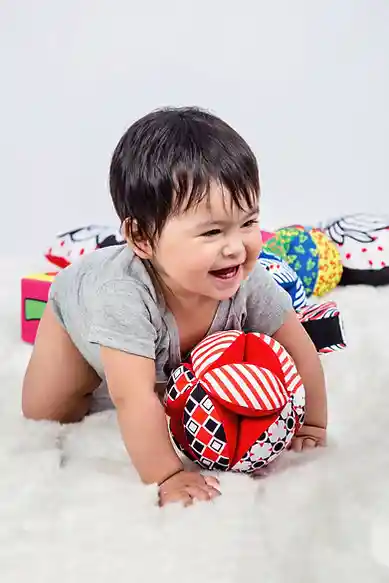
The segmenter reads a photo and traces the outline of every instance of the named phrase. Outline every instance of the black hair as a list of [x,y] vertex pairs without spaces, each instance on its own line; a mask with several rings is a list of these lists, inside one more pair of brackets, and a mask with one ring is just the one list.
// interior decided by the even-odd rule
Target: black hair
[[110,190],[114,207],[121,222],[127,221],[131,234],[135,219],[138,236],[152,242],[155,236],[160,234],[167,219],[177,211],[187,209],[197,204],[208,194],[211,185],[214,181],[230,193],[232,200],[240,209],[253,207],[257,204],[259,193],[259,178],[257,161],[250,147],[240,135],[224,121],[209,112],[196,107],[159,108],[136,121],[123,135],[113,153],[110,169]]

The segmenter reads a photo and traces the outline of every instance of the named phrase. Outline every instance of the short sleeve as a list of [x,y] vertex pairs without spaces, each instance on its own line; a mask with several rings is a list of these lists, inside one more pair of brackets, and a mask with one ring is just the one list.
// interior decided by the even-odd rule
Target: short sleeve
[[88,337],[89,342],[116,349],[129,353],[155,359],[155,348],[157,340],[157,330],[153,323],[148,305],[153,301],[147,291],[142,289],[135,281],[127,280],[123,281],[110,281],[98,288],[92,298],[90,308],[91,316]]
[[263,265],[258,262],[248,278],[245,285],[246,297],[246,317],[243,329],[247,332],[259,332],[271,336],[282,326],[288,315],[293,309],[292,301],[288,293],[280,286],[275,281],[272,276]]

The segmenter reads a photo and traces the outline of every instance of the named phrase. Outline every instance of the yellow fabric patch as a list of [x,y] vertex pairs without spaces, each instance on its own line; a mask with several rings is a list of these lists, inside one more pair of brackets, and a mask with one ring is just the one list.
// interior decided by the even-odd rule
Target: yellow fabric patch
[[52,282],[54,279],[57,273],[38,273],[36,274],[31,274],[27,276],[24,277],[24,279],[31,279],[41,281],[45,281]]
[[343,271],[343,267],[339,251],[334,243],[321,231],[313,228],[309,233],[316,244],[319,252],[319,271],[318,276],[313,293],[314,296],[322,296],[334,289],[339,284]]

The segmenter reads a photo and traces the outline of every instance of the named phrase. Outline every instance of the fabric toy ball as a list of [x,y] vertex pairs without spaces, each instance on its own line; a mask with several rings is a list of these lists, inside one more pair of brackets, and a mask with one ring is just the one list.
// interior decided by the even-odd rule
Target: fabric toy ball
[[339,284],[342,274],[343,268],[339,252],[336,246],[321,229],[311,228],[307,229],[300,225],[295,225],[280,229],[274,233],[274,237],[267,241],[264,248],[285,260],[294,270],[303,282],[307,297],[312,295],[321,296],[329,292]]
[[305,391],[300,377],[290,356],[278,342],[264,334],[229,331],[215,333],[207,337],[195,347],[188,359],[172,372],[167,385],[164,400],[171,435],[178,448],[190,459],[206,469],[251,473],[267,465],[284,451],[304,421],[305,403]]
[[263,248],[259,257],[259,261],[265,268],[272,275],[274,279],[284,290],[288,292],[292,300],[293,308],[297,311],[307,304],[307,298],[303,283],[298,275],[286,261]]
[[343,272],[340,284],[344,286],[362,284],[376,286],[389,284],[389,218],[370,214],[359,213],[340,217],[323,225],[325,233],[337,247],[343,264]]
[[123,244],[124,240],[119,230],[109,226],[93,225],[89,225],[81,228],[74,229],[58,235],[53,243],[44,255],[48,261],[61,269],[66,267],[79,257],[96,249],[109,246]]

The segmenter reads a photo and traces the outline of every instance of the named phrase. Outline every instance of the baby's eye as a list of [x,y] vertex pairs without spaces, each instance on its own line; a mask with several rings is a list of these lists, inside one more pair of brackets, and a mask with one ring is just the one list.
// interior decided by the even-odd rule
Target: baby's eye
[[202,234],[202,236],[206,237],[210,237],[218,235],[222,232],[221,231],[220,229],[215,229],[208,231]]
[[258,219],[252,219],[248,221],[243,224],[243,227],[250,227],[256,224],[258,224]]

